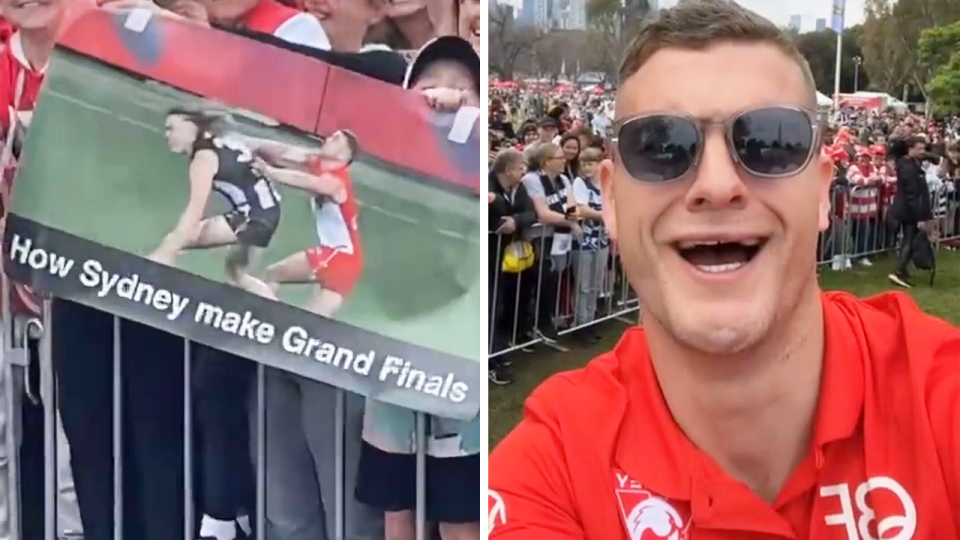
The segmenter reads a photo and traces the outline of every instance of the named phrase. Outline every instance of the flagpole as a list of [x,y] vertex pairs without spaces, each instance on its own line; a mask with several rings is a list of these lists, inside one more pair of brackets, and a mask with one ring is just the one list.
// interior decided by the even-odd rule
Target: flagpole
[[832,26],[837,35],[837,48],[835,74],[834,108],[838,110],[840,103],[840,84],[842,56],[842,36],[844,31],[845,5],[846,0],[833,0]]
[[838,109],[840,100],[839,96],[840,92],[841,63],[842,61],[842,33],[837,33],[837,51],[836,55],[835,78],[834,107]]

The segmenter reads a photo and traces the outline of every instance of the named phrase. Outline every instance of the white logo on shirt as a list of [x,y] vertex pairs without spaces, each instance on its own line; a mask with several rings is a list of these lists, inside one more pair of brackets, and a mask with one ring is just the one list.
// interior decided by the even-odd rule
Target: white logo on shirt
[[488,522],[488,535],[490,535],[498,524],[501,525],[506,525],[506,509],[505,504],[501,496],[493,490],[488,490],[488,503],[489,507]]
[[689,526],[689,520],[684,519],[676,509],[664,499],[645,489],[638,483],[622,473],[616,473],[618,487],[615,491],[625,523],[628,532],[631,540],[686,540]]
[[632,510],[627,518],[627,527],[632,540],[642,540],[646,538],[645,534],[649,532],[657,538],[672,540],[680,540],[683,530],[681,518],[675,509],[661,499],[652,497],[641,502]]
[[[914,536],[917,524],[917,512],[915,504],[910,495],[897,481],[889,477],[871,477],[856,488],[855,497],[860,519],[856,518],[852,504],[850,487],[848,483],[822,486],[819,493],[821,498],[837,496],[840,503],[840,513],[830,514],[823,517],[828,526],[843,525],[848,540],[911,540]],[[902,515],[891,515],[878,520],[875,511],[867,502],[867,495],[873,490],[887,490],[898,499],[903,509]],[[878,536],[873,536],[870,531],[875,528]]]

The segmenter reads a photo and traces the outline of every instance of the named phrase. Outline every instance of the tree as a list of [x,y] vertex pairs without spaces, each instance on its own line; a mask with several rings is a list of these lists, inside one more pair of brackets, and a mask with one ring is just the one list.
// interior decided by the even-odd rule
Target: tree
[[926,99],[926,84],[932,76],[930,69],[919,61],[918,42],[923,31],[942,24],[947,24],[960,20],[960,2],[953,0],[867,0],[863,37],[861,41],[867,60],[866,67],[871,77],[884,91],[895,94],[904,83],[920,91],[922,99]]
[[931,76],[926,88],[933,111],[938,114],[955,114],[960,113],[960,21],[952,24],[926,30],[922,33],[919,43],[919,64],[931,72]]
[[[837,34],[832,30],[828,29],[820,32],[809,32],[798,36],[796,40],[797,47],[807,60],[810,66],[818,90],[828,96],[832,95],[835,89],[836,46]],[[864,54],[860,47],[859,42],[862,29],[859,25],[845,30],[842,39],[841,84],[840,92],[853,92],[855,88],[864,89],[870,87],[870,79],[862,65],[858,74],[854,61],[855,57],[863,58]]]
[[543,39],[544,35],[541,31],[532,26],[518,26],[514,20],[512,7],[502,4],[498,4],[490,10],[489,19],[489,65],[491,72],[498,74],[503,79],[513,79],[516,66],[524,57],[533,54],[538,43]]
[[865,20],[859,43],[864,53],[864,68],[878,90],[885,92],[894,92],[906,79],[908,71],[908,55],[901,44],[893,13],[893,5],[891,0],[867,0],[865,7]]
[[602,71],[608,79],[615,79],[621,56],[637,33],[643,18],[650,12],[649,0],[589,0],[587,4],[587,17],[590,28],[590,40],[587,44],[597,57]]

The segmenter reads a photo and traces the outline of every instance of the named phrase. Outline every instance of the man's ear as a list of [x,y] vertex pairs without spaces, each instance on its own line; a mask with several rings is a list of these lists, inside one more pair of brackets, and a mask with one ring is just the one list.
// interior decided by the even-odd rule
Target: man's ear
[[611,159],[606,159],[601,162],[598,174],[601,186],[602,204],[602,211],[606,228],[611,239],[615,243],[617,240],[616,216],[613,192],[613,179],[615,166]]
[[831,204],[830,189],[834,174],[834,164],[832,159],[828,154],[824,148],[814,159],[814,163],[810,166],[816,167],[819,185],[818,188],[819,195],[818,228],[821,233],[829,229],[832,205]]

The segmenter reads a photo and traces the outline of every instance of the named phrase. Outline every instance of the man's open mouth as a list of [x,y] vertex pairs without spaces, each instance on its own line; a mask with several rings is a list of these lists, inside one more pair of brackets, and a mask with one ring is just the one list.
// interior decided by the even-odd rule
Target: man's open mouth
[[709,240],[681,241],[673,245],[683,259],[703,272],[716,274],[736,271],[752,261],[763,248],[769,238],[755,237],[732,241],[720,240]]

